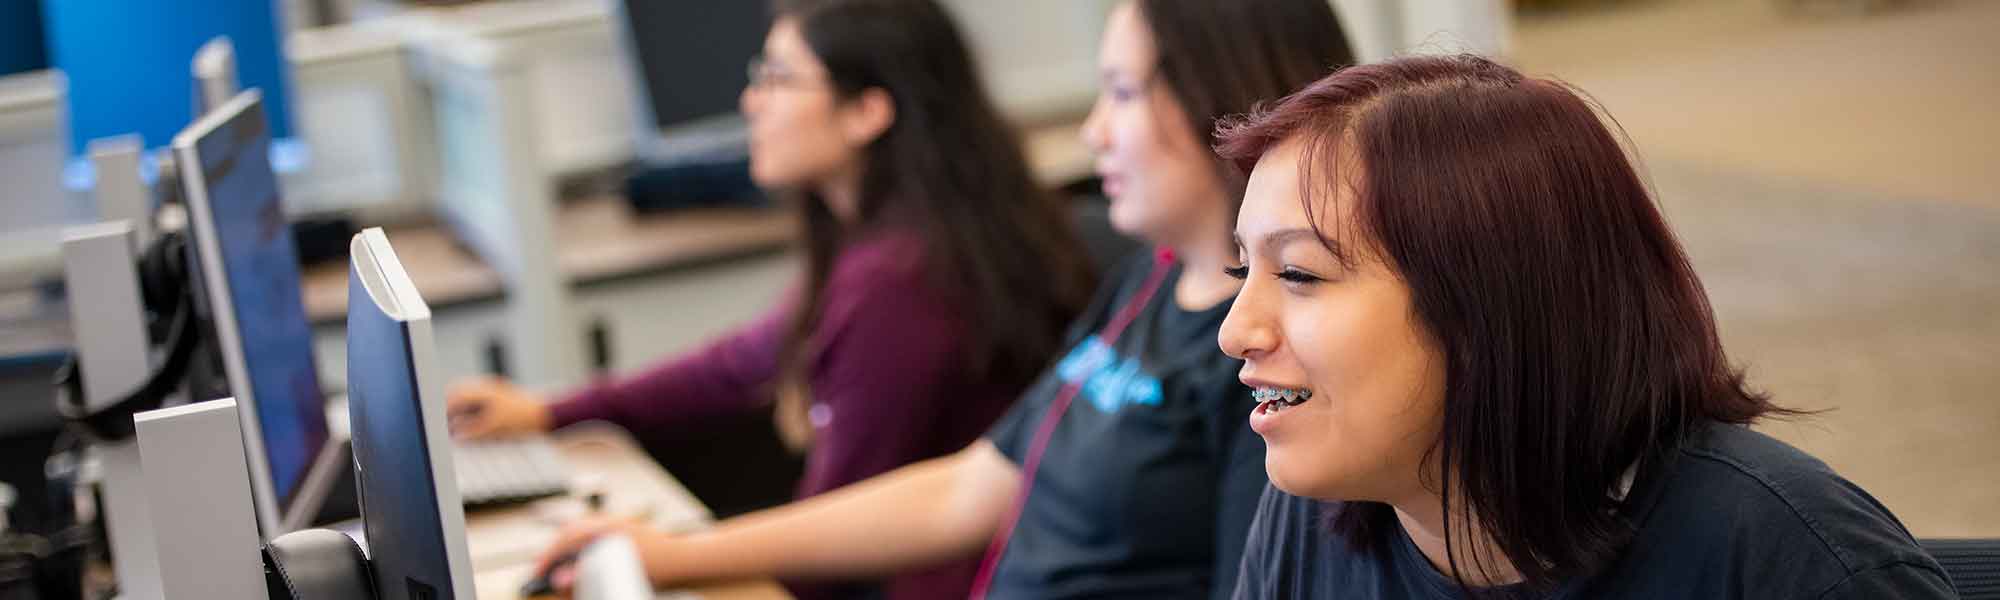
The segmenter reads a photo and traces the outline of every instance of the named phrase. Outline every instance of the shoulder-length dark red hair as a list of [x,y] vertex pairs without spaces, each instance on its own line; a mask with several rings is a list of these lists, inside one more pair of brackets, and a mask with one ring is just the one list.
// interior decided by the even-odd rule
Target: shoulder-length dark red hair
[[[1409,287],[1415,316],[1444,354],[1446,377],[1442,433],[1424,462],[1437,469],[1447,523],[1472,518],[1529,584],[1543,589],[1606,567],[1627,543],[1635,526],[1619,514],[1622,478],[1629,468],[1648,474],[1702,421],[1744,424],[1778,409],[1749,388],[1723,352],[1704,290],[1620,142],[1590,104],[1563,83],[1528,77],[1483,57],[1461,56],[1403,58],[1341,70],[1251,115],[1223,124],[1217,151],[1246,171],[1281,141],[1304,139],[1302,191],[1309,219],[1329,240],[1340,234],[1319,216],[1333,210],[1352,217],[1354,239],[1328,248],[1370,246]],[[1393,521],[1386,506],[1352,502],[1340,510],[1332,525],[1359,548],[1372,548]],[[1350,206],[1335,206],[1325,192],[1339,181],[1357,192]],[[1475,556],[1473,568],[1488,574],[1487,557]],[[1447,526],[1447,545],[1467,543]]]

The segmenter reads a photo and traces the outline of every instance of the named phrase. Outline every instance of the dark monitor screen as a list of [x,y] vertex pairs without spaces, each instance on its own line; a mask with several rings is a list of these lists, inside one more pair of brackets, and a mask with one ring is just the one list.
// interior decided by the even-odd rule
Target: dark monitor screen
[[634,52],[655,123],[661,129],[737,111],[739,95],[748,82],[747,67],[749,60],[760,52],[770,20],[765,2],[750,0],[624,0],[626,35]]
[[49,67],[43,32],[44,25],[41,13],[39,0],[0,0],[0,76],[45,69]]
[[228,306],[234,317],[235,334],[271,474],[273,492],[281,507],[289,507],[329,437],[323,393],[318,380],[310,325],[303,308],[300,267],[292,234],[282,208],[278,180],[268,160],[271,140],[262,104],[254,104],[196,141],[207,191],[209,215],[227,283]]
[[350,265],[347,331],[349,405],[359,498],[378,597],[382,600],[472,598],[463,533],[463,514],[450,461],[450,444],[443,420],[442,398],[429,396],[425,371],[431,366],[428,311],[402,271],[380,230],[371,229],[357,236]]

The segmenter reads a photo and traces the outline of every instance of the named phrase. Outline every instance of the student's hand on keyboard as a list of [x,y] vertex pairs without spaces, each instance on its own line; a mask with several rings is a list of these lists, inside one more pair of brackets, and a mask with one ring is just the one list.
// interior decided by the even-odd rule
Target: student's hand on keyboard
[[552,424],[552,418],[548,404],[536,395],[499,378],[483,378],[459,382],[447,391],[447,413],[453,436],[464,439],[493,439],[546,432]]

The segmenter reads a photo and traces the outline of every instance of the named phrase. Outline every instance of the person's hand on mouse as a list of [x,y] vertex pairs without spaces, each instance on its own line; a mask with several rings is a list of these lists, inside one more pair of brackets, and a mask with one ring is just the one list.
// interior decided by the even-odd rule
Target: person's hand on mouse
[[604,536],[623,535],[632,540],[650,580],[656,585],[663,585],[673,578],[662,567],[675,562],[667,556],[675,544],[672,537],[639,520],[630,518],[586,517],[565,525],[558,537],[537,559],[536,573],[545,574],[553,590],[565,596],[573,592],[576,579],[574,560],[583,549]]
[[501,378],[481,378],[458,383],[450,388],[446,395],[447,412],[453,436],[465,439],[493,439],[546,432],[550,429],[553,419],[549,406],[542,398]]

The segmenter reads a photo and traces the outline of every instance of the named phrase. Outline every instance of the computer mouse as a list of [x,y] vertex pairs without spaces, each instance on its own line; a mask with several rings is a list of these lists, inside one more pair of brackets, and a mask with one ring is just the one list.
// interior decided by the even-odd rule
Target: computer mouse
[[560,556],[545,569],[541,571],[524,583],[519,594],[525,598],[550,597],[556,595],[551,576],[557,571],[574,565],[578,559],[580,553],[572,552]]

